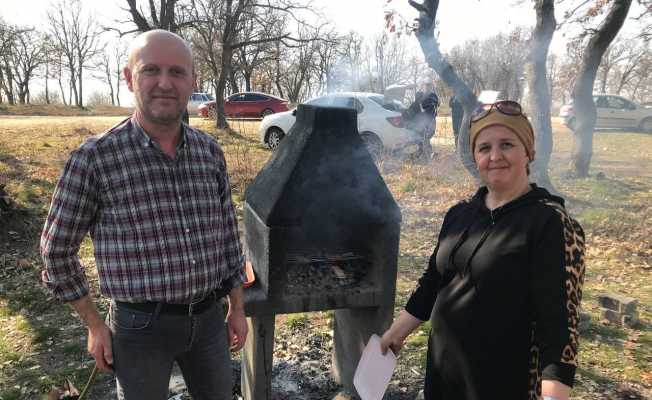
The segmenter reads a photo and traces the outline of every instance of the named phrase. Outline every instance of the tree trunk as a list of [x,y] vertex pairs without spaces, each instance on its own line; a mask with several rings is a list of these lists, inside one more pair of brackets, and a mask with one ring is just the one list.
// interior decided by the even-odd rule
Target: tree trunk
[[251,91],[251,78],[252,74],[251,70],[246,69],[244,70],[243,71],[243,75],[245,82],[245,87],[247,92]]
[[49,78],[49,62],[46,62],[45,65],[46,69],[44,79],[45,77],[45,96],[46,104],[50,105],[49,88],[49,82],[48,84]]
[[224,98],[226,83],[228,77],[230,73],[231,66],[231,62],[233,51],[230,45],[225,42],[223,45],[220,71],[216,91],[216,104],[217,120],[216,124],[217,128],[224,129],[229,127],[225,117],[224,104]]
[[116,102],[118,107],[121,107],[120,96],[120,92],[121,72],[118,68],[117,74],[116,85]]
[[[235,75],[235,72],[232,67],[229,74],[229,81],[232,92],[233,93],[239,92],[239,89]],[[248,88],[247,91],[250,91]]]
[[439,0],[425,0],[422,6],[412,0],[408,0],[411,5],[420,11],[416,36],[426,60],[429,66],[436,71],[438,75],[461,101],[464,109],[464,113],[457,142],[457,150],[463,165],[477,179],[478,174],[469,141],[469,127],[471,115],[477,104],[477,98],[465,83],[461,79],[441,53],[434,33],[435,23]]
[[68,104],[66,99],[65,92],[63,87],[61,73],[58,78],[58,82],[62,98],[62,101],[64,105],[65,106],[69,105]]
[[530,80],[529,84],[530,88],[529,99],[533,111],[532,120],[535,136],[535,159],[532,165],[532,180],[540,186],[547,188],[551,191],[555,191],[549,177],[548,169],[553,146],[551,120],[551,98],[546,71],[546,65],[549,48],[556,25],[554,13],[554,0],[537,0],[535,5],[537,20],[533,35],[529,58],[528,73]]
[[82,86],[83,70],[83,66],[81,60],[81,54],[80,56],[80,62],[78,66],[78,84],[79,98],[77,105],[79,108],[83,108],[83,95]]
[[70,104],[72,105],[73,104],[72,97],[73,93],[74,95],[74,103],[77,107],[79,104],[79,98],[76,83],[76,77],[77,75],[74,66],[70,66],[69,68],[70,72],[70,78],[69,83],[71,92],[69,97],[70,99]]
[[15,105],[15,100],[13,88],[13,74],[11,70],[8,65],[5,64],[5,94],[7,98],[7,100],[10,105]]
[[588,177],[592,154],[593,134],[597,115],[595,105],[593,101],[593,89],[597,73],[602,57],[624,23],[631,4],[631,0],[615,0],[603,23],[591,37],[585,49],[579,73],[573,91],[575,121],[574,132],[574,140],[570,164],[571,174],[577,177]]

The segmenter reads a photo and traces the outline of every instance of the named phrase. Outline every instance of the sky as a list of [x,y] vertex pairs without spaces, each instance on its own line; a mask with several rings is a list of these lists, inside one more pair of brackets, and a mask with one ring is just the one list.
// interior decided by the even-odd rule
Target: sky
[[[440,2],[438,13],[439,27],[439,41],[441,49],[445,51],[467,40],[492,36],[499,32],[509,32],[516,26],[532,27],[535,22],[535,12],[531,1],[499,0],[445,0]],[[365,36],[380,34],[384,27],[384,12],[388,9],[395,9],[404,20],[411,21],[417,16],[417,12],[409,5],[407,0],[312,0],[315,7],[319,8],[335,25],[337,30],[344,32],[355,31]],[[53,0],[0,0],[0,16],[8,23],[31,26],[44,26],[46,12]],[[125,20],[129,14],[119,8],[126,8],[126,0],[82,0],[86,8],[91,8],[99,20],[106,21]],[[559,53],[564,51],[564,41],[562,35],[554,34],[550,50]],[[414,45],[419,46],[415,38]],[[98,89],[102,85],[97,81]],[[92,88],[85,93],[92,93]],[[139,0],[139,4],[147,2]]]
[[[510,30],[517,25],[532,26],[536,18],[531,3],[514,7],[515,0],[456,0],[454,1],[441,1],[438,14],[441,25],[440,46],[445,50],[468,39],[490,35],[497,32]],[[313,6],[323,9],[324,14],[330,18],[339,30],[345,32],[353,30],[364,35],[373,35],[381,32],[384,26],[384,11],[389,8],[395,9],[409,22],[417,16],[416,11],[404,0],[313,0]],[[0,15],[9,23],[28,25],[40,25],[52,0],[1,0]],[[113,19],[126,17],[127,13],[119,10],[126,7],[126,0],[82,0],[86,6],[91,6],[97,16]]]

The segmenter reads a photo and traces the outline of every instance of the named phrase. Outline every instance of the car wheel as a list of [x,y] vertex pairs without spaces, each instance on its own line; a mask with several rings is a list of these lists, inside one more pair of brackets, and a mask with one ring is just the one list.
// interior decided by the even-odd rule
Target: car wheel
[[261,116],[263,118],[267,116],[271,115],[275,113],[272,109],[266,109],[262,111]]
[[374,160],[378,160],[381,156],[384,150],[382,142],[378,137],[378,136],[373,133],[369,132],[361,133],[361,137],[367,149]]
[[642,132],[648,133],[652,133],[652,118],[648,117],[649,118],[645,118],[641,123],[639,127]]
[[268,130],[267,136],[267,140],[266,141],[269,148],[273,151],[277,149],[280,143],[284,137],[285,136],[284,132],[280,129],[276,127],[273,127]]
[[216,120],[217,119],[217,115],[216,108],[209,108],[208,111],[208,118],[212,120]]

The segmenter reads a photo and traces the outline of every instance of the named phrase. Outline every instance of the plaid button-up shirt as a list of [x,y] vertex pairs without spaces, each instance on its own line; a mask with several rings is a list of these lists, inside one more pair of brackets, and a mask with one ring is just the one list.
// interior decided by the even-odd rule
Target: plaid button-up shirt
[[244,280],[244,264],[223,152],[213,138],[193,128],[185,127],[175,160],[165,154],[133,119],[127,119],[105,133],[89,139],[73,152],[64,169],[54,193],[51,206],[41,238],[41,252],[44,263],[43,281],[59,300],[71,301],[88,294],[88,281],[77,254],[82,239],[88,231],[92,237],[101,293],[113,299],[128,302],[159,301],[174,303],[187,303],[219,287],[240,285]]

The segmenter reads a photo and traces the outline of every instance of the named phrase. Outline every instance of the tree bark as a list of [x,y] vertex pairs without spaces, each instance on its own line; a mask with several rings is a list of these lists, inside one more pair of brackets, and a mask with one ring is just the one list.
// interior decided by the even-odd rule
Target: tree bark
[[530,92],[530,103],[533,111],[532,120],[535,136],[535,159],[532,165],[532,175],[531,179],[539,185],[555,192],[548,173],[548,169],[553,146],[551,120],[551,98],[547,75],[547,58],[550,45],[556,25],[554,10],[554,0],[536,0],[535,6],[537,17],[537,22],[533,32],[528,68]]
[[230,44],[225,40],[223,44],[220,73],[217,84],[216,95],[216,104],[217,120],[216,124],[217,128],[224,129],[229,127],[226,119],[224,107],[224,97],[227,78],[230,73],[233,51]]
[[598,68],[605,52],[623,25],[631,5],[631,0],[615,0],[603,23],[590,38],[583,55],[582,64],[573,91],[575,121],[574,130],[574,140],[570,164],[571,174],[577,177],[588,177],[592,155],[593,136],[597,114],[593,98],[593,89]]
[[469,127],[471,115],[477,104],[477,98],[466,84],[456,73],[451,65],[443,56],[440,51],[437,40],[434,36],[434,29],[439,0],[425,0],[423,4],[419,4],[412,0],[408,0],[410,4],[419,11],[418,25],[416,35],[423,53],[428,64],[438,75],[461,101],[464,111],[457,143],[457,151],[465,168],[475,177],[479,176],[470,147],[469,138]]

